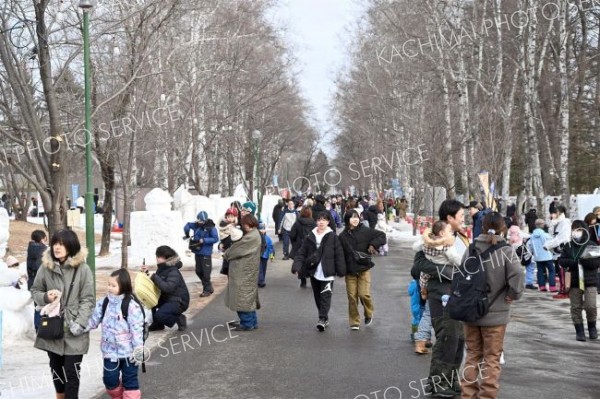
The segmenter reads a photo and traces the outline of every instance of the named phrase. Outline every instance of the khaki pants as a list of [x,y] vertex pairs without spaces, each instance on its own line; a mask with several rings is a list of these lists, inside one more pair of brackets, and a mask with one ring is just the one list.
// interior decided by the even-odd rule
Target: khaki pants
[[569,292],[571,316],[574,324],[583,324],[583,317],[582,313],[584,309],[586,313],[586,318],[588,322],[594,322],[597,318],[597,310],[596,299],[598,292],[596,287],[586,287],[584,292],[578,288],[571,288]]
[[370,292],[371,278],[370,271],[368,270],[355,275],[347,275],[345,278],[347,292],[349,307],[349,322],[350,326],[355,325],[360,325],[360,316],[358,308],[358,299],[363,304],[365,317],[371,318],[373,314],[373,302]]
[[466,350],[466,359],[464,368],[462,374],[461,388],[462,392],[461,399],[494,399],[498,396],[499,386],[499,380],[501,369],[499,362],[500,356],[503,350],[503,343],[506,329],[506,325],[484,327],[464,325],[464,329]]

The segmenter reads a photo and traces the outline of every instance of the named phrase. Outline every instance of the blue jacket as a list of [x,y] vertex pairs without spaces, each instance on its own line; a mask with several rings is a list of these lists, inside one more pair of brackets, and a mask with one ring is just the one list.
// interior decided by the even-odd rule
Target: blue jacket
[[484,217],[492,211],[489,207],[485,209],[477,212],[473,217],[473,240],[479,236],[482,232],[482,222]]
[[553,253],[544,249],[544,244],[551,239],[551,236],[542,229],[537,227],[533,232],[527,244],[528,249],[532,253],[533,257],[533,261],[537,262],[542,261],[548,261],[553,259]]
[[265,259],[269,258],[271,254],[275,254],[275,253],[272,240],[268,235],[264,234],[263,236],[266,242],[266,247],[264,252],[262,253],[261,258]]
[[330,212],[337,228],[341,228],[343,225],[342,221],[338,213],[334,209],[330,209]]
[[418,280],[412,279],[408,286],[408,292],[410,299],[412,318],[411,324],[414,326],[418,326],[422,316],[421,302],[420,287]]
[[194,231],[193,239],[197,241],[203,240],[203,244],[192,250],[196,255],[207,256],[211,256],[213,251],[213,245],[219,241],[218,233],[214,223],[211,219],[208,219],[202,226],[196,222],[187,223],[184,228],[184,234],[188,237],[190,229]]

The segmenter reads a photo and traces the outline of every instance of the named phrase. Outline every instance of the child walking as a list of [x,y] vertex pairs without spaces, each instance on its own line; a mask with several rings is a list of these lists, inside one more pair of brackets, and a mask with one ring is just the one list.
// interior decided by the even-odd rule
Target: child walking
[[[385,216],[383,213],[379,213],[377,216],[378,221],[375,227],[375,230],[381,231],[386,234],[392,232],[393,228],[387,224],[385,220]],[[387,241],[385,244],[380,246],[379,251],[380,256],[387,256],[388,254],[389,247],[387,243]]]
[[[102,323],[101,350],[104,358],[103,377],[103,382],[109,396],[114,399],[137,399],[141,398],[138,379],[138,365],[143,359],[144,314],[140,304],[133,297],[131,279],[126,269],[120,269],[111,273],[108,282],[108,296],[99,300],[88,323],[88,330],[97,328]],[[126,311],[128,317],[123,317]]]
[[258,287],[263,288],[266,286],[265,280],[266,276],[266,272],[269,259],[273,259],[275,255],[275,251],[273,245],[272,240],[266,233],[266,227],[264,223],[260,221],[258,229],[261,235],[265,241],[265,248],[261,255],[258,282]]

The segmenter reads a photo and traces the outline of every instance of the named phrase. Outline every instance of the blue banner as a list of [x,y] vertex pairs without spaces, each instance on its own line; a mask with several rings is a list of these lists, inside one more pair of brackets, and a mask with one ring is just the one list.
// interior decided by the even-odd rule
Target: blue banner
[[72,193],[71,202],[74,207],[75,203],[75,202],[78,197],[79,199],[79,185],[77,184],[72,184],[71,187]]
[[275,187],[279,187],[278,182],[278,175],[273,175],[273,186]]

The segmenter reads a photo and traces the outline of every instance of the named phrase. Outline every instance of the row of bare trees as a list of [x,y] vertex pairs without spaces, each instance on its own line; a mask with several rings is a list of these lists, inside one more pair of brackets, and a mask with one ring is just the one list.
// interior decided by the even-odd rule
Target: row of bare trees
[[[443,186],[450,197],[481,198],[477,172],[487,170],[500,198],[518,194],[519,210],[527,197],[536,196],[539,204],[546,194],[561,195],[565,202],[571,193],[591,192],[600,185],[599,127],[600,121],[600,6],[595,2],[580,0],[508,0],[446,1],[370,0],[366,23],[361,23],[352,51],[352,66],[339,77],[334,110],[340,132],[336,140],[340,165],[367,160],[373,177],[357,179],[355,183],[364,189],[373,188],[382,189],[389,177],[400,176],[403,187],[416,189],[416,194],[423,193],[423,184]],[[429,160],[422,163],[398,162],[391,168],[374,168],[373,160],[385,154],[420,145],[426,146]]]
[[[136,191],[144,187],[161,187],[173,193],[181,184],[187,184],[201,194],[232,195],[236,185],[243,183],[248,193],[264,192],[278,163],[287,154],[309,153],[317,134],[307,121],[307,108],[299,93],[292,67],[295,61],[265,17],[270,1],[210,0],[199,2],[191,0],[152,0],[128,2],[113,0],[95,8],[91,15],[91,34],[93,146],[96,182],[104,188],[104,221],[101,256],[109,252],[111,222],[117,190],[121,193],[125,212],[123,241],[129,241],[128,217]],[[0,142],[6,150],[0,166],[21,177],[39,192],[48,218],[50,233],[65,226],[67,185],[82,175],[85,139],[83,127],[83,82],[81,16],[75,0],[62,2],[9,0],[0,4]],[[122,264],[127,263],[127,245],[123,245]]]

